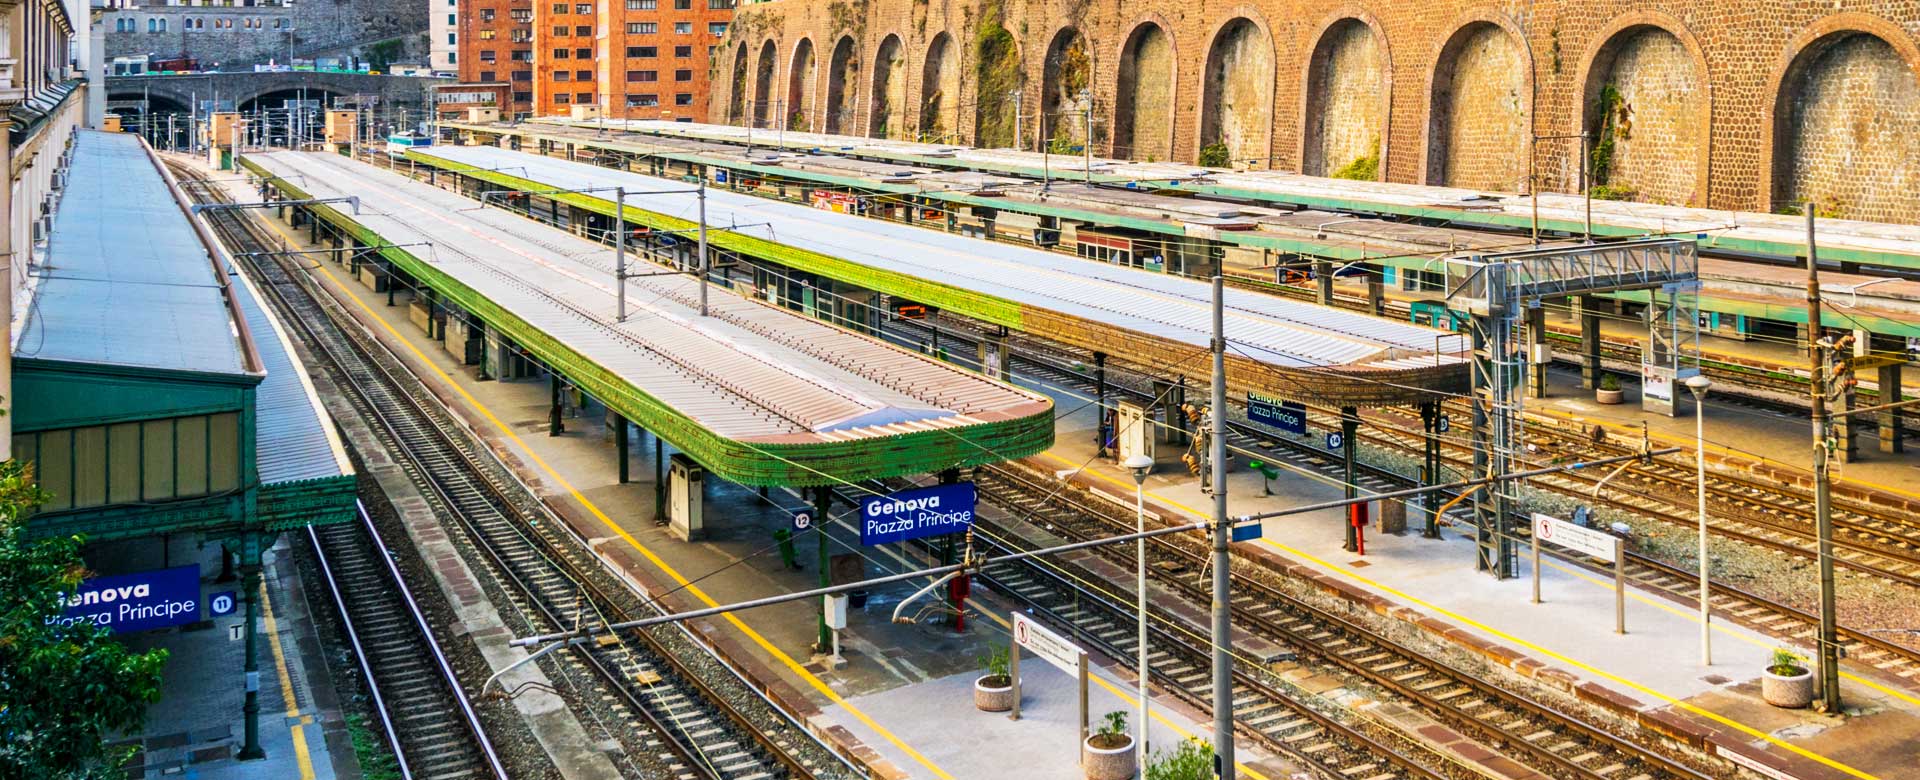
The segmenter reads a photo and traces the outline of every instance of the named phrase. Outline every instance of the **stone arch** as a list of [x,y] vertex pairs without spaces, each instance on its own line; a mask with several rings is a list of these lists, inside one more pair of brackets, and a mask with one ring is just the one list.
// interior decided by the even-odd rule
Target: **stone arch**
[[877,49],[873,61],[874,74],[870,100],[868,137],[906,139],[907,133],[906,118],[908,114],[906,65],[901,38],[896,34],[887,34]]
[[1304,76],[1301,169],[1307,175],[1380,180],[1384,173],[1392,75],[1391,56],[1386,38],[1375,19],[1355,8],[1339,12],[1323,24],[1315,37]]
[[928,48],[922,72],[919,121],[919,140],[940,143],[956,143],[959,124],[960,66],[958,62],[952,36],[943,31],[933,38]]
[[1002,21],[997,12],[981,19],[974,35],[971,54],[974,65],[975,105],[974,146],[996,148],[1012,147],[1017,135],[1017,104],[1009,95],[1024,92],[1026,74],[1017,40],[1002,25]]
[[795,43],[790,61],[787,87],[782,105],[786,129],[794,131],[810,131],[814,129],[814,104],[818,70],[813,45],[810,38],[802,37]]
[[1094,67],[1092,51],[1084,34],[1072,26],[1064,26],[1055,33],[1048,46],[1042,66],[1041,101],[1047,139],[1058,139],[1067,144],[1085,143],[1091,138],[1083,112],[1093,105],[1092,78]]
[[1271,159],[1271,107],[1275,77],[1274,43],[1266,24],[1245,13],[1226,20],[1211,35],[1203,78],[1198,159],[1205,160],[1209,155],[1208,149],[1223,150],[1228,164],[1262,167]]
[[1478,15],[1457,26],[1434,59],[1430,80],[1426,156],[1426,184],[1512,192],[1525,189],[1531,140],[1531,58],[1523,37],[1506,21]]
[[857,122],[859,74],[860,69],[857,46],[851,35],[840,37],[836,44],[829,63],[825,111],[825,131],[829,134],[847,132],[859,126]]
[[760,52],[755,68],[755,83],[752,109],[753,126],[772,129],[769,119],[769,113],[774,109],[774,75],[777,50],[775,42],[770,39],[762,44]]
[[728,112],[728,123],[745,123],[747,119],[746,106],[748,90],[748,66],[749,54],[747,45],[743,40],[737,48],[732,66]]
[[[1635,12],[1615,20],[1601,32],[1575,83],[1581,85],[1579,130],[1592,133],[1591,182],[1600,197],[1679,205],[1701,205],[1705,202],[1711,97],[1705,59],[1696,39],[1678,20],[1653,12]],[[1578,170],[1560,174],[1564,182],[1578,183]]]
[[1864,14],[1847,13],[1823,19],[1802,33],[1787,50],[1789,59],[1777,71],[1768,120],[1770,155],[1764,192],[1767,210],[1793,210],[1801,202],[1812,198],[1822,216],[1909,223],[1920,221],[1920,157],[1912,153],[1915,138],[1920,136],[1920,52],[1898,26]]
[[1176,103],[1178,64],[1175,41],[1170,33],[1171,26],[1159,15],[1150,15],[1135,26],[1123,43],[1118,56],[1111,155],[1124,159],[1171,159],[1173,152],[1173,108]]

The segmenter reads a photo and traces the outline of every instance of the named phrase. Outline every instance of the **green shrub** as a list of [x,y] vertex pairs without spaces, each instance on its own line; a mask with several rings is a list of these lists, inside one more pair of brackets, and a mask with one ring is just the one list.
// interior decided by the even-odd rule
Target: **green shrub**
[[1353,160],[1331,174],[1332,178],[1361,181],[1378,181],[1380,156],[1378,150],[1378,143],[1376,139],[1373,152]]
[[1201,149],[1198,159],[1198,165],[1205,167],[1224,168],[1230,166],[1231,162],[1227,146],[1221,142],[1216,142],[1205,146]]
[[1145,780],[1209,780],[1212,776],[1214,757],[1212,746],[1199,740],[1187,739],[1178,741],[1172,750],[1154,750],[1146,763]]

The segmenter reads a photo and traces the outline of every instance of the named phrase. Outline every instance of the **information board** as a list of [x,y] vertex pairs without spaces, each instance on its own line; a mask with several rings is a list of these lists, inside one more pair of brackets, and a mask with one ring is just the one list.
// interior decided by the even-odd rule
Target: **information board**
[[1305,434],[1307,430],[1306,411],[1303,404],[1273,398],[1249,391],[1247,395],[1248,417],[1250,421],[1266,425],[1288,433]]
[[1013,635],[1016,644],[1071,675],[1080,674],[1079,660],[1085,650],[1022,613],[1015,612]]
[[62,594],[66,610],[61,620],[69,624],[85,620],[108,628],[115,633],[135,632],[191,623],[200,620],[200,567],[195,565],[94,578],[83,580],[75,594]]
[[1611,562],[1615,559],[1620,539],[1608,533],[1582,527],[1545,514],[1533,513],[1533,535],[1542,542],[1549,543]]
[[977,496],[974,483],[962,482],[903,491],[886,496],[869,497],[862,502],[860,524],[862,544],[868,546],[964,531],[970,527],[973,521]]

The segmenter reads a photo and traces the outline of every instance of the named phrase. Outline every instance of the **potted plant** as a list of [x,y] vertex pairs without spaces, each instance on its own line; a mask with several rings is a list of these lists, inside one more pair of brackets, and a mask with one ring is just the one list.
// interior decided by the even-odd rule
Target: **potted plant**
[[1623,393],[1619,381],[1614,374],[1604,374],[1601,379],[1599,386],[1595,393],[1595,401],[1600,404],[1611,405],[1622,403]]
[[1776,648],[1762,679],[1762,696],[1765,701],[1777,707],[1795,709],[1804,708],[1810,705],[1814,696],[1814,685],[1811,671],[1804,664],[1804,657],[1784,648]]
[[974,681],[974,694],[976,709],[987,712],[1005,712],[1011,710],[1015,695],[1009,669],[1009,657],[1007,648],[994,647],[982,659],[986,673]]
[[1123,709],[1106,714],[1093,734],[1084,742],[1082,766],[1087,780],[1131,780],[1137,772],[1137,756],[1134,737],[1127,733],[1126,713]]

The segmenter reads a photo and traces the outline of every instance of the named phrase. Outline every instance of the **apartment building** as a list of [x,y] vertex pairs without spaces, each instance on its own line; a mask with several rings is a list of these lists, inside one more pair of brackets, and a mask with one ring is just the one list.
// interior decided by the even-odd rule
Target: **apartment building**
[[609,117],[690,120],[706,116],[709,64],[731,21],[735,0],[535,0],[533,11],[533,114],[565,115],[579,105],[595,105]]
[[525,118],[535,112],[535,92],[534,3],[530,0],[461,0],[455,37],[458,43],[455,56],[459,81],[471,84],[507,83],[510,100],[501,106],[503,118]]

